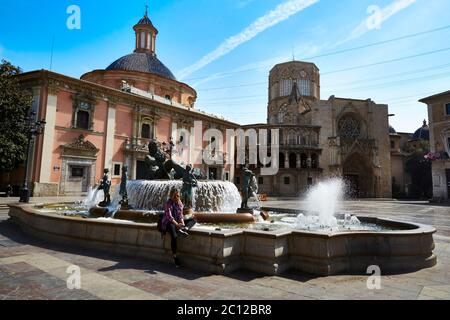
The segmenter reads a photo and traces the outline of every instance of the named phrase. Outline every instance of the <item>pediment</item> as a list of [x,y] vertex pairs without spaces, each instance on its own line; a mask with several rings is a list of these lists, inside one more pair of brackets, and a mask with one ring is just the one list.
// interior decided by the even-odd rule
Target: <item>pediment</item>
[[96,157],[97,154],[99,150],[92,142],[85,140],[85,137],[81,134],[75,141],[61,146],[63,151],[63,155],[84,156],[92,157]]

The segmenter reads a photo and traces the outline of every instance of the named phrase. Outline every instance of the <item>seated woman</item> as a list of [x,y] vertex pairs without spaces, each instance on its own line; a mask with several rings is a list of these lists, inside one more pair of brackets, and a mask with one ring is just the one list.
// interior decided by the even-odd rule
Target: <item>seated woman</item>
[[188,232],[197,222],[193,219],[184,219],[183,211],[184,207],[180,199],[180,193],[178,189],[174,188],[170,191],[170,196],[164,207],[164,213],[161,225],[162,229],[169,233],[171,237],[171,247],[174,260],[176,267],[180,266],[180,262],[177,253],[177,240],[178,234],[185,236],[189,236]]

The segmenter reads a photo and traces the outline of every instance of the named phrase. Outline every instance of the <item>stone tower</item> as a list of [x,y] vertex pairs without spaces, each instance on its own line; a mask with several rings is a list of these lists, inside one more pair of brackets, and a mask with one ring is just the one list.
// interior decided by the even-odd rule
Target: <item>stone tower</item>
[[276,124],[293,125],[306,125],[311,124],[311,107],[320,100],[320,75],[319,70],[315,64],[306,62],[296,61],[292,61],[276,65],[270,72],[269,78],[268,123],[272,125]]

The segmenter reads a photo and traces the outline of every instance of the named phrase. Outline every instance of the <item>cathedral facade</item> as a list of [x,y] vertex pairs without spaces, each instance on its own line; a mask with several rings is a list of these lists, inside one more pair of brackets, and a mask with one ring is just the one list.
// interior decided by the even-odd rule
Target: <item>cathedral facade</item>
[[[320,71],[314,63],[292,61],[274,66],[269,75],[268,114],[267,124],[246,125],[244,129],[279,129],[280,140],[279,171],[276,176],[258,176],[260,193],[279,196],[299,196],[320,179],[337,176],[344,178],[351,187],[351,196],[369,198],[391,197],[391,168],[388,114],[388,105],[377,104],[370,99],[360,100],[332,96],[325,100],[320,99]],[[258,174],[259,169],[254,167]]]

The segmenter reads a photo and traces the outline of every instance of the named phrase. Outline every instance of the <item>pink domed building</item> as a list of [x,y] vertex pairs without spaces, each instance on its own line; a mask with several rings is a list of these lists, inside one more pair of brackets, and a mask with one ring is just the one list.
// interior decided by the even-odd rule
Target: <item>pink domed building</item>
[[[37,137],[30,155],[30,164],[27,174],[33,190],[33,196],[76,195],[85,193],[100,180],[105,168],[110,169],[113,186],[120,182],[121,168],[128,165],[129,179],[145,179],[147,175],[144,159],[148,152],[148,144],[152,139],[162,143],[169,149],[172,140],[171,157],[182,165],[192,164],[199,175],[220,180],[234,181],[234,166],[224,163],[209,165],[199,160],[209,141],[203,141],[203,133],[208,129],[217,129],[226,137],[226,129],[235,129],[238,125],[223,118],[196,110],[197,93],[192,87],[177,80],[171,71],[157,58],[156,41],[158,32],[145,12],[144,16],[134,27],[136,37],[134,52],[116,60],[105,69],[88,72],[78,79],[45,70],[27,72],[18,76],[22,87],[33,95],[33,108],[39,118],[47,121],[44,134]],[[11,172],[7,178],[13,185],[20,185],[24,172]],[[217,152],[224,156],[228,146],[225,138],[218,143]],[[193,130],[197,121],[197,132]],[[194,147],[188,148],[189,143]]]

